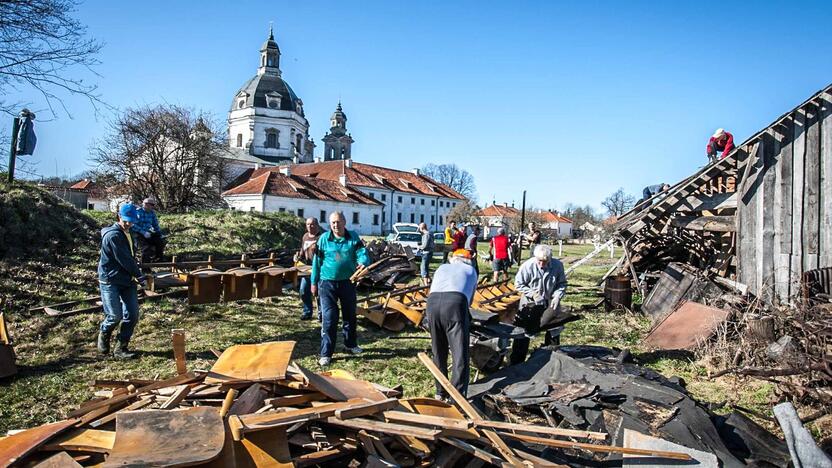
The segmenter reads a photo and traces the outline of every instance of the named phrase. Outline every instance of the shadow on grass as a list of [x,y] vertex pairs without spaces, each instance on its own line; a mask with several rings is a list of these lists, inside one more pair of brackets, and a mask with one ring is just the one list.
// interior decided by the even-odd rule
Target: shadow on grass
[[634,356],[641,364],[654,364],[660,360],[665,359],[688,362],[695,360],[695,355],[693,352],[684,350],[660,350],[656,351],[634,354]]

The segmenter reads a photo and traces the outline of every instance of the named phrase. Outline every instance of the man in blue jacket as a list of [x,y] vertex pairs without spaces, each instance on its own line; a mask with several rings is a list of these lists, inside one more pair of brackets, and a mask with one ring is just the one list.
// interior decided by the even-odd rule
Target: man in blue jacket
[[131,231],[138,234],[137,239],[139,247],[141,251],[141,259],[143,263],[156,262],[162,262],[166,242],[162,234],[157,215],[155,211],[157,200],[153,197],[148,197],[143,200],[142,207],[137,210],[137,222],[132,226]]
[[340,313],[343,317],[343,331],[345,348],[352,354],[360,354],[363,350],[357,345],[356,320],[356,289],[350,278],[357,270],[365,268],[370,262],[365,247],[358,234],[345,228],[346,221],[343,213],[336,211],[331,214],[329,219],[331,230],[318,239],[316,251],[312,262],[311,289],[313,295],[320,295],[320,305],[322,312],[321,345],[319,364],[324,367],[330,364],[336,341],[340,306]]
[[100,326],[97,347],[102,354],[108,354],[110,349],[110,339],[115,328],[121,324],[113,356],[118,359],[129,359],[136,356],[128,351],[128,345],[139,317],[138,312],[137,287],[144,283],[144,278],[135,260],[130,232],[132,226],[138,219],[135,206],[127,202],[119,208],[119,222],[101,230],[102,239],[98,269],[99,286],[105,317]]

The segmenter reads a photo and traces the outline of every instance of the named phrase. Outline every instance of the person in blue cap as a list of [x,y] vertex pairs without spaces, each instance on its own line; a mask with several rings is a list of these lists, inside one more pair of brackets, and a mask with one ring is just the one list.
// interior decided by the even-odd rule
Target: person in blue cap
[[135,259],[130,231],[133,224],[138,221],[136,207],[129,202],[120,206],[118,222],[101,230],[102,237],[98,270],[99,286],[105,317],[100,326],[97,344],[98,351],[104,354],[109,354],[111,336],[116,327],[120,325],[116,346],[112,356],[118,359],[129,359],[136,356],[128,351],[128,345],[139,317],[137,287],[143,286],[145,279]]

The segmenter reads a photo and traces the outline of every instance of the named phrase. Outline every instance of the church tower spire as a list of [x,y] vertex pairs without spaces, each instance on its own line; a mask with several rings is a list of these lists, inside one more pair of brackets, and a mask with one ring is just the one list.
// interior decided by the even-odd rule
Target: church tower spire
[[325,145],[324,150],[324,161],[335,160],[342,160],[351,159],[351,145],[354,141],[350,134],[347,133],[346,123],[347,117],[342,108],[340,99],[335,110],[331,117],[331,129],[322,139]]
[[274,39],[273,30],[272,26],[270,24],[269,36],[260,48],[260,65],[258,69],[258,75],[264,75],[264,74],[280,76],[281,72],[279,67],[280,53],[279,47]]

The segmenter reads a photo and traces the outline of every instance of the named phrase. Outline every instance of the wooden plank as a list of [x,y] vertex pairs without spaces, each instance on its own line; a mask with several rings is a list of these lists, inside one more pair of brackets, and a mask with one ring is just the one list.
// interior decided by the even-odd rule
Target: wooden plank
[[513,466],[507,463],[499,457],[472,445],[457,439],[448,437],[442,437],[441,441],[456,448],[468,453],[477,458],[491,464],[502,467],[510,467]]
[[172,329],[172,344],[177,371],[179,375],[185,374],[187,370],[185,359],[185,333],[184,329]]
[[791,255],[790,272],[790,291],[793,296],[800,290],[800,282],[803,269],[803,207],[804,185],[805,149],[806,145],[805,130],[806,115],[804,110],[799,109],[794,112],[794,137],[792,145],[793,162],[792,195]]
[[158,389],[190,383],[203,378],[202,376],[192,372],[189,373],[153,383],[140,388],[133,392],[116,396],[108,399],[97,401],[69,413],[68,417],[77,417],[98,409],[108,407],[125,402],[143,393]]
[[773,212],[775,223],[775,241],[774,252],[775,272],[774,277],[775,291],[781,300],[786,301],[790,296],[790,283],[789,279],[790,261],[792,215],[791,211],[792,199],[792,177],[793,161],[792,157],[793,119],[789,117],[774,127],[775,133],[775,144],[779,151],[776,155],[775,186],[775,191],[773,195]]
[[397,398],[390,398],[382,401],[368,401],[367,403],[355,405],[348,408],[340,409],[335,411],[335,417],[342,420],[375,414],[394,408],[399,404]]
[[485,427],[503,430],[519,431],[568,437],[582,438],[594,440],[607,440],[607,433],[579,430],[575,430],[534,425],[486,420],[482,420],[474,423],[474,427]]
[[240,415],[253,413],[264,405],[265,400],[268,395],[268,390],[262,385],[256,382],[243,392],[234,402],[230,408],[228,414],[236,415]]
[[523,441],[552,447],[568,449],[583,450],[592,452],[613,453],[636,455],[643,455],[653,457],[687,461],[692,460],[689,454],[678,452],[653,450],[645,449],[640,449],[572,442],[525,435],[507,433],[503,433],[505,436]]
[[362,418],[356,418],[343,420],[333,417],[328,417],[325,421],[329,424],[356,430],[366,430],[380,433],[414,437],[427,440],[434,440],[443,432],[438,429],[432,429],[413,426],[390,423]]
[[465,419],[458,419],[439,416],[426,415],[403,411],[386,411],[382,414],[387,422],[396,422],[417,424],[437,427],[445,429],[466,430],[470,429],[473,425],[472,421]]
[[288,411],[270,411],[262,413],[238,416],[234,415],[228,417],[229,427],[235,440],[240,441],[245,433],[266,430],[271,428],[291,425],[296,423],[323,419],[334,415],[336,410],[366,403],[362,398],[345,402],[329,403],[314,407]]
[[263,402],[266,404],[271,405],[277,408],[285,406],[296,406],[301,405],[315,401],[325,400],[327,397],[323,394],[319,392],[311,392],[307,393],[281,396],[267,399]]
[[722,215],[720,216],[675,216],[670,223],[674,226],[691,230],[715,232],[732,232],[736,231],[736,227],[735,216]]
[[710,211],[728,209],[737,207],[737,196],[736,192],[726,192],[724,193],[716,193],[707,196],[700,194],[691,195],[686,198],[682,207],[678,211]]
[[226,349],[214,364],[205,380],[205,383],[252,382],[275,381],[285,379],[286,371],[295,345],[295,341],[281,341],[256,344],[235,345]]
[[177,389],[164,403],[160,405],[160,409],[164,410],[168,410],[176,407],[183,401],[190,391],[190,387],[187,385],[180,385]]
[[775,221],[772,208],[775,189],[776,172],[774,167],[775,163],[775,156],[780,148],[776,148],[776,141],[773,130],[769,130],[761,136],[764,142],[762,155],[763,161],[763,179],[759,190],[761,198],[757,204],[757,232],[755,236],[760,255],[758,255],[758,284],[760,284],[760,296],[767,302],[772,300],[774,289],[774,264],[773,260],[775,229]]
[[[420,360],[445,390],[464,413],[475,422],[481,421],[484,419],[476,409],[467,400],[447,379],[436,366],[427,354],[421,352],[417,354]],[[520,465],[522,462],[513,451],[500,437],[495,431],[485,428],[482,432],[508,462],[513,465]]]
[[750,289],[756,292],[756,257],[757,253],[754,240],[756,212],[755,199],[748,193],[750,181],[753,177],[758,161],[758,154],[762,149],[759,143],[749,153],[739,184],[738,193],[737,224],[737,237],[739,241],[737,245],[738,259],[738,281],[748,285]]
[[112,450],[116,435],[116,431],[108,431],[92,429],[78,429],[61,435],[44,445],[41,449],[51,451],[81,451],[99,453],[108,453]]
[[122,409],[107,415],[102,418],[96,420],[89,423],[89,427],[95,428],[100,427],[110,422],[115,421],[116,417],[120,412],[137,410],[145,407],[155,402],[156,398],[155,396],[150,396],[150,397],[141,399],[133,403]]
[[79,468],[82,466],[73,459],[74,458],[65,452],[60,452],[34,465],[34,468]]
[[818,116],[819,108],[813,105],[807,105],[805,164],[804,169],[804,191],[803,210],[804,214],[803,239],[804,249],[803,270],[806,271],[818,268],[819,238],[820,226],[819,222],[820,160],[820,122]]
[[4,438],[0,439],[0,466],[7,466],[18,461],[45,443],[51,438],[58,434],[67,430],[77,423],[75,420],[69,419],[40,426],[17,433]]
[[820,218],[819,263],[820,267],[832,266],[832,229],[829,228],[832,224],[832,92],[826,91],[821,97],[821,133],[820,156],[821,165],[820,170]]
[[312,372],[298,364],[295,364],[310,386],[322,393],[332,400],[341,401],[346,401],[351,399],[360,398],[376,401],[386,400],[386,396],[380,392],[369,382],[361,380],[349,380],[326,376]]

